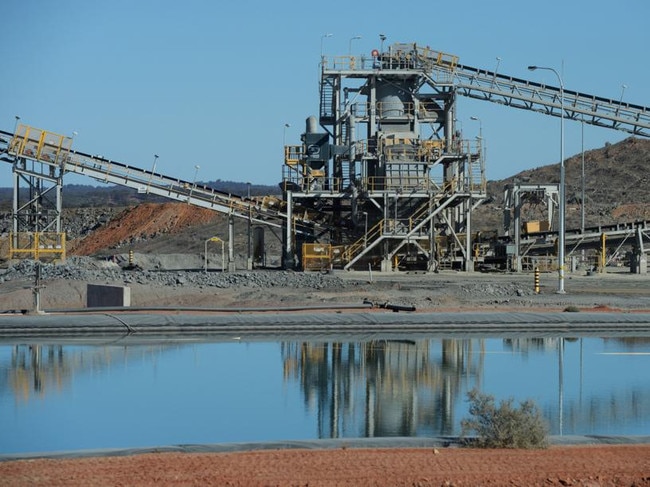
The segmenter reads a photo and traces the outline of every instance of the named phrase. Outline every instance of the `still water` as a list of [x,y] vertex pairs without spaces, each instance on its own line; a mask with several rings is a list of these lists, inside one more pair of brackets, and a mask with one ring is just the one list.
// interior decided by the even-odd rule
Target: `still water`
[[0,453],[44,452],[87,449],[141,447],[187,444],[394,436],[423,437],[460,434],[460,421],[468,415],[467,391],[477,388],[500,399],[534,400],[547,420],[553,435],[650,435],[650,337],[518,338],[466,338],[368,339],[340,336],[323,341],[250,341],[237,337],[202,342],[172,341],[106,344],[0,344]]

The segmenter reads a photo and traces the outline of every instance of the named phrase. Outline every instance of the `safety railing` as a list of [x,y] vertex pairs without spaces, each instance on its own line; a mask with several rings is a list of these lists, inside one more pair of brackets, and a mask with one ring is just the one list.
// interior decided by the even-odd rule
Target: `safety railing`
[[9,236],[9,258],[14,259],[32,258],[35,260],[39,260],[43,258],[50,260],[57,260],[64,261],[66,257],[66,234],[62,232],[11,232]]
[[436,162],[444,153],[444,141],[422,141],[418,140],[401,142],[397,140],[386,139],[382,141],[382,152],[386,162],[398,161],[409,162],[418,162],[430,164]]
[[408,218],[388,219],[382,219],[369,229],[363,236],[353,243],[345,247],[342,254],[344,262],[349,262],[365,249],[369,244],[373,244],[381,237],[385,235],[406,235],[411,233],[425,219],[430,212],[431,207],[431,203],[428,198],[424,203],[417,208]]
[[350,112],[354,117],[364,119],[372,115],[374,107],[374,115],[381,119],[385,118],[406,117],[413,117],[417,114],[419,119],[426,119],[438,116],[436,112],[440,107],[434,102],[420,101],[416,104],[413,102],[404,102],[396,100],[394,101],[381,101],[373,104],[368,102],[356,102],[350,106]]
[[431,72],[448,72],[447,78],[451,80],[454,71],[458,65],[459,57],[416,44],[397,43],[390,46],[387,52],[372,51],[371,56],[322,56],[322,72],[334,71],[379,70],[417,70]]
[[381,220],[370,228],[366,234],[350,245],[346,246],[341,254],[342,261],[345,263],[349,262],[362,251],[367,247],[368,243],[373,243],[384,234],[384,220]]
[[67,136],[62,135],[21,124],[16,129],[14,136],[9,145],[8,153],[18,157],[24,157],[57,165],[62,165],[66,160],[72,144],[72,138]]
[[305,155],[304,148],[302,145],[289,145],[284,147],[284,161],[286,165],[291,166],[295,166],[303,160]]

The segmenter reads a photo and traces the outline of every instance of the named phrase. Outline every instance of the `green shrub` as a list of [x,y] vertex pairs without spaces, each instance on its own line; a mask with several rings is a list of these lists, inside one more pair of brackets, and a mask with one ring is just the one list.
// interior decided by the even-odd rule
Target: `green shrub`
[[470,446],[488,448],[521,448],[525,449],[544,448],[548,447],[548,427],[538,408],[534,402],[530,400],[522,401],[519,408],[513,407],[513,398],[501,401],[500,406],[496,406],[494,397],[474,389],[468,392],[469,410],[471,418],[461,420],[461,426],[462,430],[461,435],[464,439],[468,433],[476,432],[476,438],[466,444]]

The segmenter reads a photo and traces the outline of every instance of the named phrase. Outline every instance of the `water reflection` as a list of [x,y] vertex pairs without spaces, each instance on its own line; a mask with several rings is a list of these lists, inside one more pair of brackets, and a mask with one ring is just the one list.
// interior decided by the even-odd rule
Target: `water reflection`
[[[27,344],[0,345],[0,428],[17,437],[28,436],[35,424],[44,425],[66,419],[65,444],[42,436],[19,444],[9,433],[0,442],[0,452],[160,445],[165,444],[395,436],[442,436],[459,434],[459,421],[467,416],[466,392],[475,387],[498,398],[534,399],[551,425],[551,434],[650,434],[650,378],[645,372],[650,364],[650,337],[571,338],[555,337],[373,339],[369,341],[343,337],[329,341],[293,341],[237,340],[227,337],[218,342],[172,342],[107,345]],[[101,418],[90,438],[79,439],[87,425],[76,417]],[[137,393],[140,408],[129,408],[128,420],[140,430],[127,426],[122,412]],[[100,391],[110,391],[110,402],[87,399]]]
[[16,400],[26,402],[34,396],[42,398],[46,393],[60,393],[66,390],[76,373],[90,373],[109,368],[117,363],[125,363],[139,361],[155,361],[160,352],[170,346],[148,346],[144,347],[114,346],[99,346],[87,347],[56,345],[35,345],[15,345],[11,347],[11,352],[8,366],[0,366],[0,370],[6,369],[6,374],[0,374],[0,391],[5,389],[4,383],[7,382]]
[[[431,340],[375,340],[364,343],[282,343],[282,353],[285,379],[298,381],[303,392],[306,406],[317,409],[319,438],[336,438],[350,436],[374,437],[379,436],[417,436],[419,431],[427,431],[450,436],[454,431],[454,414],[464,383],[478,384],[484,355],[478,352],[483,349],[483,341],[442,339],[433,348]],[[363,421],[361,431],[359,417],[361,413]]]
[[42,396],[50,387],[60,391],[63,384],[69,380],[70,372],[70,364],[64,358],[63,347],[59,345],[44,347],[37,345],[35,346],[15,346],[12,351],[11,362],[8,377],[8,382],[15,395],[17,400],[27,401],[33,392]]

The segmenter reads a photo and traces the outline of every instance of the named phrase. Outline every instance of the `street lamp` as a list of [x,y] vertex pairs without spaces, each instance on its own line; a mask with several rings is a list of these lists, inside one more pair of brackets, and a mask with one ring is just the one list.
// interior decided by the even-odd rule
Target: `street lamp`
[[364,249],[367,248],[367,244],[368,224],[368,213],[364,211],[363,214],[365,218],[364,233]]
[[558,286],[557,293],[561,294],[565,293],[564,285],[565,231],[565,174],[564,151],[564,87],[562,79],[560,75],[554,68],[537,66],[532,65],[527,68],[532,71],[537,69],[551,71],[557,76],[560,86],[560,116],[561,120],[560,129],[560,170],[559,205],[558,256]]
[[384,42],[386,39],[387,38],[386,35],[382,34],[379,35],[380,41],[380,54],[384,53],[383,52],[383,46]]
[[584,237],[585,227],[585,165],[584,142],[584,117],[581,121],[581,232]]
[[627,87],[627,85],[626,84],[622,84],[621,95],[620,94],[619,105],[620,105],[622,101],[625,90]]
[[251,182],[247,182],[247,193],[248,215],[247,238],[248,243],[247,258],[247,266],[248,270],[252,270],[252,243],[251,236],[252,222],[252,218],[251,195]]
[[196,183],[197,175],[200,168],[199,164],[194,166],[195,170],[193,180],[188,199],[188,203],[189,205],[192,195],[194,187],[195,189]]
[[481,154],[483,151],[483,146],[482,125],[482,120],[478,117],[474,116],[470,116],[470,120],[477,121],[479,122],[479,135],[477,138],[479,143],[479,147]]
[[155,172],[157,160],[160,157],[156,154],[154,154],[154,158],[152,166],[151,173],[149,177],[149,180],[147,188],[147,195],[149,192],[153,176]]
[[482,134],[482,122],[480,118],[475,116],[471,116],[470,119],[471,120],[480,122],[479,123],[479,137],[481,140],[483,139]]
[[321,61],[323,58],[323,43],[325,38],[328,38],[333,36],[333,34],[331,33],[326,33],[321,36],[321,43],[320,47]]
[[494,71],[491,84],[492,86],[495,84],[496,78],[501,60],[501,57],[496,56],[496,67]]
[[349,44],[349,55],[351,55],[352,47],[352,42],[355,40],[361,39],[362,37],[358,35],[351,38],[350,37]]
[[18,124],[21,118],[20,116],[16,115],[15,117],[14,134],[15,135],[17,130]]
[[283,149],[286,144],[286,132],[287,128],[289,128],[292,126],[288,123],[285,123],[283,129]]

